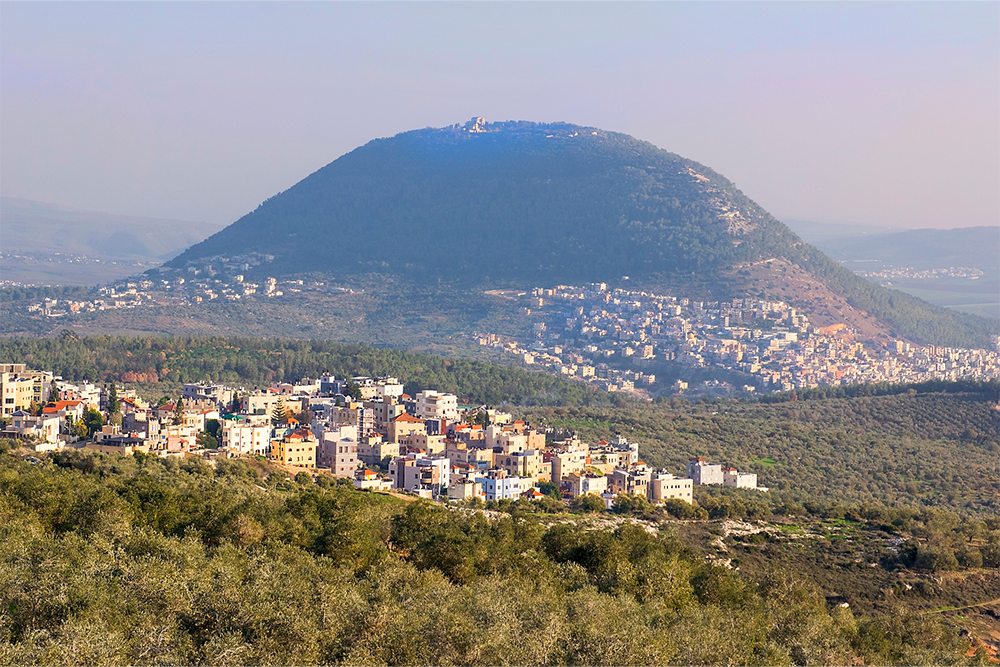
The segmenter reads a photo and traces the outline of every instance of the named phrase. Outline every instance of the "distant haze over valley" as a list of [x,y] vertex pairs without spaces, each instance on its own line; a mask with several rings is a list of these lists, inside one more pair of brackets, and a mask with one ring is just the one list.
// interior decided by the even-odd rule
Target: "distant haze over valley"
[[73,285],[93,285],[137,273],[171,258],[189,246],[219,230],[220,226],[209,223],[111,214],[103,212],[87,211],[19,198],[1,197],[0,202],[0,223],[1,237],[0,280],[13,282]]
[[813,243],[833,259],[864,276],[873,282],[917,296],[931,303],[1000,320],[1000,226],[940,229],[893,230],[889,228],[788,221],[788,225],[808,242]]

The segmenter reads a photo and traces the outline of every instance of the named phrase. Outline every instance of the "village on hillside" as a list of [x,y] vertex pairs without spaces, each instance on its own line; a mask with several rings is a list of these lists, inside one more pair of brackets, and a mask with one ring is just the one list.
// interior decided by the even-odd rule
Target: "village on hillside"
[[[1000,356],[996,350],[919,346],[900,340],[888,340],[880,345],[861,341],[846,324],[820,328],[811,326],[808,315],[781,301],[754,299],[708,302],[641,291],[608,288],[603,282],[584,285],[534,289],[529,292],[497,291],[491,294],[521,303],[520,314],[535,319],[529,339],[482,332],[473,335],[478,344],[501,349],[531,365],[594,384],[608,391],[631,391],[644,387],[655,387],[658,393],[682,393],[702,389],[676,379],[669,388],[655,386],[658,380],[650,368],[659,362],[674,362],[689,371],[719,369],[742,373],[748,380],[742,387],[729,387],[735,391],[784,391],[821,386],[885,383],[900,384],[932,380],[989,379],[1000,377]],[[719,380],[708,380],[704,383],[719,386]]]
[[[494,349],[528,366],[591,384],[603,390],[633,393],[647,398],[653,395],[733,395],[852,384],[913,383],[931,380],[988,379],[1000,377],[1000,349],[969,349],[915,344],[902,340],[866,341],[846,324],[813,327],[808,314],[782,301],[751,299],[709,302],[678,296],[609,287],[603,282],[581,286],[538,287],[528,291],[498,290],[486,292],[511,307],[515,328],[527,332],[522,335],[506,335],[492,331],[478,331],[469,336],[473,344]],[[214,266],[188,267],[187,271],[160,269],[156,277],[126,280],[99,288],[96,297],[79,300],[50,298],[17,306],[27,315],[39,318],[68,318],[85,313],[110,310],[193,305],[215,301],[269,300],[305,294],[322,297],[351,294],[358,290],[315,280],[249,281],[239,272],[265,264],[274,257],[253,255],[227,258]],[[670,369],[673,380],[664,377],[661,369]]]
[[413,396],[403,393],[403,385],[394,377],[322,378],[275,384],[265,390],[242,393],[225,385],[207,382],[185,384],[178,400],[151,405],[124,387],[65,382],[48,372],[27,369],[23,363],[0,366],[4,426],[0,437],[19,439],[38,453],[72,447],[106,453],[209,458],[256,457],[270,461],[291,474],[327,474],[351,480],[357,489],[405,492],[440,501],[494,501],[547,498],[568,501],[588,495],[597,508],[611,508],[622,493],[655,504],[673,501],[692,502],[693,484],[711,484],[760,490],[756,475],[694,458],[683,476],[649,466],[640,459],[638,445],[620,436],[592,444],[584,443],[573,433],[542,429],[487,406],[460,406],[455,395],[427,389]]

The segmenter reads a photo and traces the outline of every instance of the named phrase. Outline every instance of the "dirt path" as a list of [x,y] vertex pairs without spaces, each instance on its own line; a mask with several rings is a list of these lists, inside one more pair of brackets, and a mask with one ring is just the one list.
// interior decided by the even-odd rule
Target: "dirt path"
[[941,609],[932,610],[925,613],[940,613],[965,610],[967,609],[986,606],[1000,605],[1000,598],[994,600],[958,607],[952,607]]

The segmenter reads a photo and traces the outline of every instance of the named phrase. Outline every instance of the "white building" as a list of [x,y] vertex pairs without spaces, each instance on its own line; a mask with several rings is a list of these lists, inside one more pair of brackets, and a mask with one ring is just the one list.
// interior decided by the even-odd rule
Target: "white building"
[[712,484],[719,485],[723,484],[723,479],[722,466],[719,464],[707,464],[703,458],[697,458],[688,463],[687,468],[687,476],[692,479],[695,484],[703,484],[707,485]]
[[222,419],[220,431],[221,438],[220,447],[233,453],[267,456],[269,448],[272,430],[270,424],[253,424],[248,420]]
[[416,399],[416,409],[417,417],[424,419],[444,419],[450,422],[458,421],[457,398],[454,394],[442,393],[431,390],[426,390],[417,394]]
[[659,503],[669,499],[679,499],[689,503],[693,502],[693,480],[689,478],[678,478],[671,474],[661,472],[653,474],[648,491],[650,502]]
[[724,486],[735,488],[749,488],[753,489],[757,487],[757,475],[754,473],[740,473],[734,468],[727,468],[723,470],[723,482]]
[[392,461],[389,467],[390,477],[393,481],[393,488],[414,492],[426,490],[436,494],[442,488],[449,486],[450,480],[450,461],[445,458],[434,459],[409,455],[398,457]]
[[574,497],[590,493],[600,495],[606,492],[608,488],[608,478],[604,475],[598,475],[591,473],[584,473],[572,473],[565,477],[570,486],[570,491]]
[[3,432],[7,437],[26,438],[36,438],[40,444],[35,447],[36,451],[45,451],[58,448],[61,419],[58,415],[50,415],[34,416],[22,410],[17,410],[10,415],[11,423]]
[[478,477],[475,481],[481,485],[484,496],[487,501],[492,500],[517,499],[526,491],[533,488],[534,480],[520,477],[508,477],[505,470],[491,470],[486,477]]

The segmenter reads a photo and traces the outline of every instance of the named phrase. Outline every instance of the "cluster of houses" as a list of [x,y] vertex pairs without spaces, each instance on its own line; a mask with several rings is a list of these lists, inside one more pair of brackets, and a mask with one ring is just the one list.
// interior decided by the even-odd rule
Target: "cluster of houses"
[[542,482],[553,483],[565,500],[590,493],[611,507],[619,493],[639,495],[656,504],[673,498],[690,503],[694,484],[722,484],[739,488],[757,488],[756,475],[695,460],[688,467],[686,478],[653,468],[639,459],[638,445],[620,436],[590,446],[569,433],[547,438],[545,432],[506,413],[484,406],[459,406],[457,396],[428,389],[410,397],[395,377],[337,379],[331,376],[273,385],[265,390],[242,393],[221,384],[207,382],[184,384],[180,400],[152,406],[125,389],[117,390],[118,417],[87,438],[74,431],[88,408],[107,410],[108,393],[95,385],[58,383],[60,399],[45,403],[38,415],[25,409],[29,403],[39,404],[57,380],[49,373],[26,370],[22,364],[0,367],[4,400],[11,395],[10,423],[1,435],[29,440],[39,452],[74,446],[123,455],[139,452],[162,456],[264,457],[293,471],[298,469],[352,479],[359,489],[404,491],[439,500],[540,498]]
[[[663,392],[651,370],[658,369],[694,375],[694,370],[719,368],[747,375],[746,392],[762,389],[781,391],[827,385],[924,382],[929,380],[988,379],[1000,377],[1000,348],[988,350],[915,345],[905,341],[865,341],[844,323],[816,328],[806,314],[784,302],[759,299],[736,299],[712,302],[635,290],[611,289],[604,283],[536,288],[529,292],[497,291],[489,293],[521,304],[520,313],[532,323],[530,336],[513,338],[492,333],[478,333],[473,336],[480,345],[503,349],[526,364],[544,367],[556,373],[597,385],[609,391],[633,391],[647,386]],[[673,393],[683,392],[688,385],[682,381],[672,386]]]

